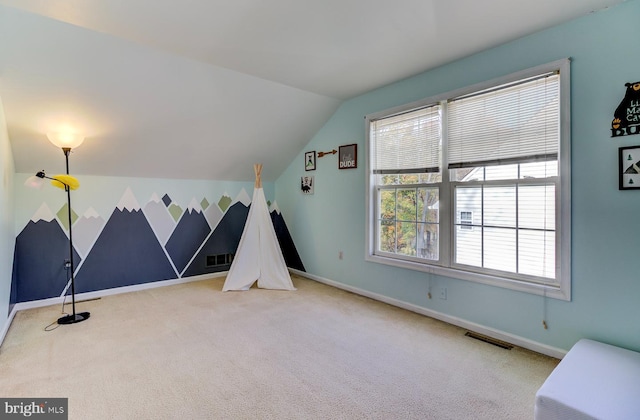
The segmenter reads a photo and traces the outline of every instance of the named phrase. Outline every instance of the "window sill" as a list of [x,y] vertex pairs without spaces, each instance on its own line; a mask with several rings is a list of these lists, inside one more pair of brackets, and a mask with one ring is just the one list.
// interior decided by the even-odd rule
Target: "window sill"
[[365,258],[366,261],[438,275],[456,279],[474,282],[521,292],[533,294],[566,301],[571,301],[569,287],[546,285],[501,277],[478,273],[452,268],[397,259],[376,255],[367,254]]

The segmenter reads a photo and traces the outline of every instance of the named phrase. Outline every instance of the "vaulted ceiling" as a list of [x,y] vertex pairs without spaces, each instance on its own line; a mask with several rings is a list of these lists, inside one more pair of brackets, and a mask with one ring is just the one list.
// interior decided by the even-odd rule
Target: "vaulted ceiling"
[[70,170],[74,174],[188,179],[253,180],[253,163],[264,163],[263,180],[273,182],[345,100],[365,92],[511,40],[611,6],[625,0],[313,0],[0,0],[0,92],[17,172],[30,173],[45,169],[51,173],[64,170],[63,154],[47,141],[46,132],[70,129],[86,135],[85,143],[73,151]]

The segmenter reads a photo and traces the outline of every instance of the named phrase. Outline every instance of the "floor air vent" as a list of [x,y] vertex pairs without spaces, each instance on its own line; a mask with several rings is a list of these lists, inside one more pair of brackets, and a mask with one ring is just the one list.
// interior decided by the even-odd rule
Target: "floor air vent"
[[488,343],[499,347],[505,349],[510,350],[514,346],[509,343],[489,337],[484,335],[469,331],[465,332],[465,336],[469,337]]

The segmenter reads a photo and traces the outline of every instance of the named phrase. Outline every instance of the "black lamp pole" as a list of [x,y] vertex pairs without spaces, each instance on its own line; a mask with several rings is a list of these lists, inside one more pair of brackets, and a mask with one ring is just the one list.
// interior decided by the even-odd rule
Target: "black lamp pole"
[[[76,313],[75,302],[75,276],[74,272],[75,268],[73,255],[74,251],[72,236],[72,216],[71,203],[70,188],[67,184],[63,183],[67,194],[69,233],[69,267],[71,275],[71,285],[72,307],[72,314],[64,316],[58,319],[58,324],[71,324],[81,322],[89,318],[91,314],[88,312]],[[63,148],[62,149],[65,156],[66,164],[66,174],[69,175],[69,156],[71,148]]]

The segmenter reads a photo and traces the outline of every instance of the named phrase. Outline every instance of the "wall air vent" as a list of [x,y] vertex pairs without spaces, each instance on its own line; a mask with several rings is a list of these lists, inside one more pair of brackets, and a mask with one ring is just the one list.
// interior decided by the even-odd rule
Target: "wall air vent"
[[210,255],[206,256],[206,267],[214,267],[228,265],[232,264],[233,258],[233,254],[219,254],[217,255]]

